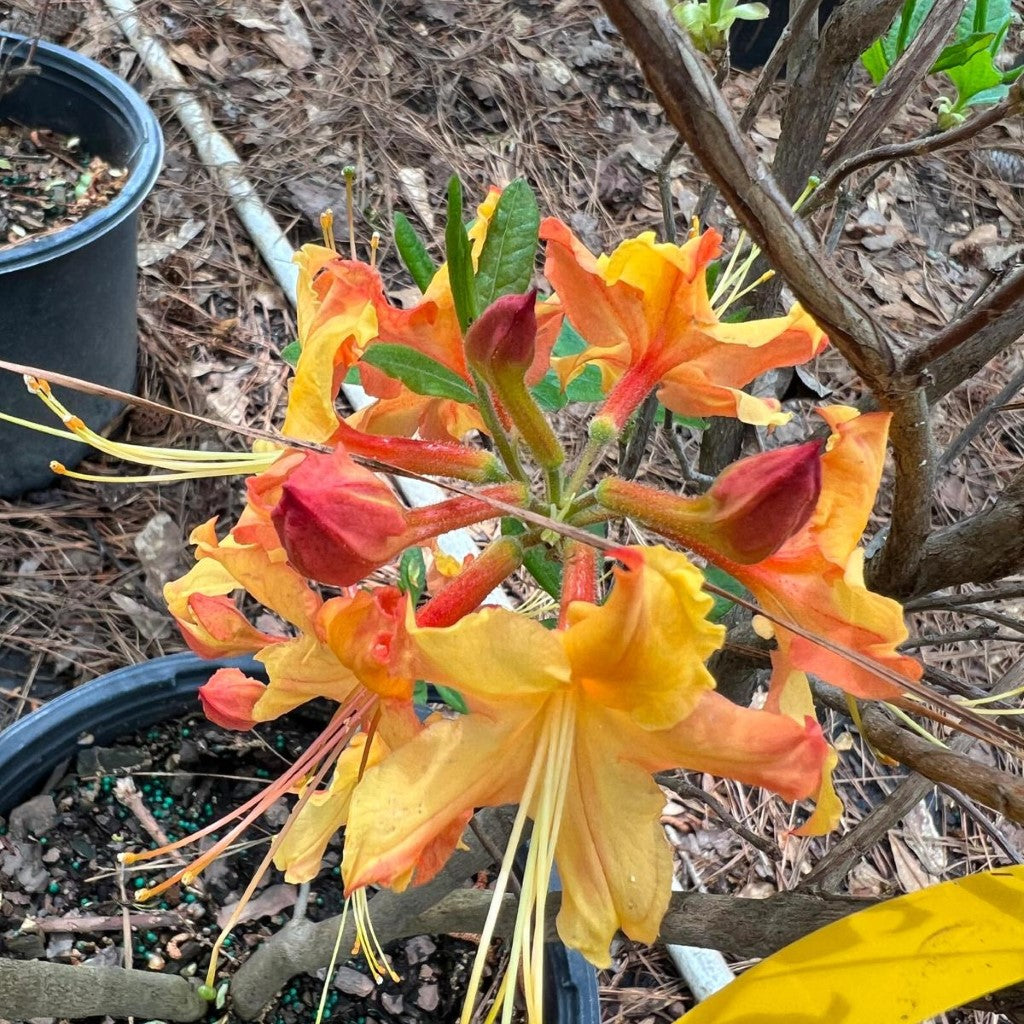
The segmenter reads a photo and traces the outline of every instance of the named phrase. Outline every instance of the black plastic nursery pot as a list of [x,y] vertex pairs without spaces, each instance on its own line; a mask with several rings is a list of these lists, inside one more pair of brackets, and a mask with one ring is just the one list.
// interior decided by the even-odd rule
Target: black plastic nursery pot
[[[139,207],[154,185],[162,161],[163,143],[157,119],[138,94],[125,82],[95,62],[66,49],[40,41],[32,58],[40,73],[20,76],[14,89],[0,99],[0,119],[80,137],[83,149],[129,171],[125,185],[109,204],[65,228],[0,249],[0,359],[57,371],[123,391],[134,390],[138,347],[136,315],[136,239]],[[86,446],[0,422],[0,497],[11,497],[52,482],[51,458],[73,467],[89,452]],[[21,418],[46,421],[49,415],[16,374],[0,371],[0,410]],[[119,402],[77,392],[65,402],[95,430],[107,425],[119,411]],[[0,61],[13,54],[13,66],[21,65],[30,45],[24,37],[0,33]]]
[[[0,814],[7,815],[11,809],[35,794],[58,765],[88,745],[100,745],[198,709],[197,691],[219,667],[237,667],[250,676],[266,679],[264,665],[250,659],[205,660],[187,652],[163,657],[111,672],[65,693],[0,732]],[[545,1024],[601,1024],[596,970],[578,953],[556,942],[547,944],[545,951],[546,984]]]

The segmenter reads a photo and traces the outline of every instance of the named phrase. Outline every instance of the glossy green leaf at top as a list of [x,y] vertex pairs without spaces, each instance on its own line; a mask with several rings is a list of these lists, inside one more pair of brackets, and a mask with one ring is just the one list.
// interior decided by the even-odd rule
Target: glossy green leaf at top
[[814,1024],[825,1021],[846,1024],[917,1024],[1024,978],[1024,867],[1017,866],[980,873],[934,886],[878,904],[826,926],[770,956],[679,1019],[675,1024]]
[[930,69],[929,73],[938,73],[962,65],[977,53],[988,48],[995,37],[994,33],[971,34],[967,39],[946,46]]
[[401,381],[416,394],[433,397],[446,398],[468,404],[475,404],[476,396],[467,383],[459,376],[438,362],[412,348],[403,345],[379,343],[370,346],[363,355],[362,361]]
[[409,220],[400,212],[396,212],[394,222],[394,238],[399,255],[421,293],[425,292],[436,272],[436,267],[423,242]]
[[539,208],[533,192],[525,180],[517,178],[503,190],[493,214],[481,252],[475,279],[478,310],[482,311],[497,299],[508,294],[522,294],[528,291],[532,281],[538,240],[540,217]]
[[454,174],[449,182],[447,196],[447,219],[445,231],[445,243],[450,285],[457,316],[463,333],[478,315],[470,241],[463,220],[463,199],[461,181]]
[[999,32],[1005,29],[1012,17],[1012,0],[969,0],[958,21],[955,38],[958,42],[973,33],[988,32]]
[[886,56],[882,40],[878,38],[861,56],[861,62],[869,74],[874,85],[878,85],[883,79],[891,66]]

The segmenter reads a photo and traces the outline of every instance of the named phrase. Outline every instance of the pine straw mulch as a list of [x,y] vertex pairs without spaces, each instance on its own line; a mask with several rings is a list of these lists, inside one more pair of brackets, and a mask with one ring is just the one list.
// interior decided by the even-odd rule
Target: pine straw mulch
[[[147,0],[138,7],[245,161],[248,173],[296,245],[315,238],[322,208],[343,209],[342,167],[359,168],[356,232],[363,243],[376,228],[384,239],[381,264],[389,283],[406,288],[388,241],[393,214],[400,209],[436,244],[444,226],[437,199],[454,169],[478,196],[489,183],[524,174],[538,190],[543,209],[563,215],[593,249],[609,248],[621,237],[661,224],[655,169],[673,136],[606,18],[590,0],[448,3],[441,0],[306,0],[294,3],[254,0],[214,9],[198,0]],[[229,522],[242,506],[238,482],[200,481],[159,488],[68,483],[0,506],[0,726],[64,689],[112,669],[182,648],[160,601],[160,581],[186,568],[184,540],[193,525],[216,513]],[[186,410],[264,426],[276,421],[289,374],[276,356],[295,331],[289,307],[158,91],[98,0],[60,0],[49,7],[51,36],[122,73],[150,99],[162,121],[168,148],[165,168],[143,212],[140,291],[141,393]],[[949,318],[990,272],[1021,225],[1020,190],[998,176],[990,151],[1020,149],[1020,129],[995,128],[977,146],[886,170],[840,240],[837,258],[890,325],[914,338]],[[1020,858],[1023,836],[1012,824],[943,795],[923,804],[860,863],[847,882],[853,892],[880,895]],[[829,840],[785,840],[777,863],[728,830],[699,801],[674,799],[666,813],[685,885],[759,896],[794,885],[823,854]],[[935,639],[995,620],[962,613],[921,613],[912,619],[926,664],[985,690],[1020,658],[1021,596],[984,606],[1000,615],[995,635],[945,645]],[[935,521],[945,523],[983,506],[1020,461],[1024,441],[1018,418],[997,414],[941,483]],[[607,1019],[650,1022],[674,1020],[688,996],[662,952],[622,947],[603,981]],[[881,767],[840,720],[828,725],[844,753],[839,779],[850,828],[895,784],[900,772]],[[775,842],[792,826],[791,811],[778,801],[730,782],[704,778],[701,784],[752,831]],[[937,430],[940,445],[954,439],[1020,363],[1018,348],[941,403]],[[132,410],[117,428],[123,439],[148,443],[241,445],[182,419]],[[673,193],[681,216],[691,211],[705,180],[683,153],[674,168]],[[889,135],[900,140],[927,129],[933,95],[924,88]],[[852,395],[849,372],[834,353],[824,354],[815,371],[839,399]],[[661,437],[641,473],[650,480],[676,479],[672,451]],[[778,134],[778,104],[769,101],[751,135],[769,156]],[[23,31],[30,0],[17,0],[22,12],[0,3],[0,22]],[[755,79],[738,73],[727,88],[739,108]],[[735,219],[717,203],[710,219],[734,241]],[[948,1019],[996,1024],[993,1014],[953,1014]],[[121,469],[101,459],[92,464],[108,474]]]

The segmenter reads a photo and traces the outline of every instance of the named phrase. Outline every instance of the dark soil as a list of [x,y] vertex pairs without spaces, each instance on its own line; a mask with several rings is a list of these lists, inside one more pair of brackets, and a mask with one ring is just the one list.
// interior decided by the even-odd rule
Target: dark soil
[[128,179],[126,170],[111,167],[102,157],[92,155],[82,147],[81,140],[46,129],[5,121],[0,124],[0,251],[29,239],[65,228],[110,202]]
[[[112,966],[123,963],[123,906],[132,914],[132,956],[135,968],[203,977],[216,936],[218,911],[237,901],[266,852],[268,839],[284,820],[285,805],[274,805],[233,854],[213,863],[194,888],[175,887],[145,905],[132,901],[132,893],[163,878],[167,860],[118,870],[118,853],[158,846],[137,815],[116,796],[119,781],[130,777],[155,820],[172,841],[230,813],[293,759],[323,723],[313,707],[251,733],[228,733],[195,714],[137,733],[112,748],[84,747],[76,761],[57,772],[46,793],[15,810],[0,827],[0,945],[7,956]],[[361,959],[344,962],[330,989],[325,1020],[366,1024],[416,1024],[457,1020],[476,944],[445,936],[419,936],[390,944],[385,950],[400,981],[374,985]],[[225,981],[249,951],[288,921],[297,891],[272,870],[250,906],[255,918],[239,923],[223,953],[218,983]],[[324,980],[303,975],[293,981],[263,1018],[269,1024],[308,1024],[314,1019]],[[305,913],[317,921],[341,912],[340,840],[334,839]]]

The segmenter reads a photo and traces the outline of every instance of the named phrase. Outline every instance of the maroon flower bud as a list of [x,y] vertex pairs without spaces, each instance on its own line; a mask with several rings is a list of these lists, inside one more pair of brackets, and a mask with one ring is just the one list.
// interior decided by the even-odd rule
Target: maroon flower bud
[[533,363],[536,346],[537,322],[535,307],[536,301],[536,289],[527,293],[502,296],[490,305],[470,327],[465,338],[466,360],[488,380],[507,371],[514,371],[521,378]]

